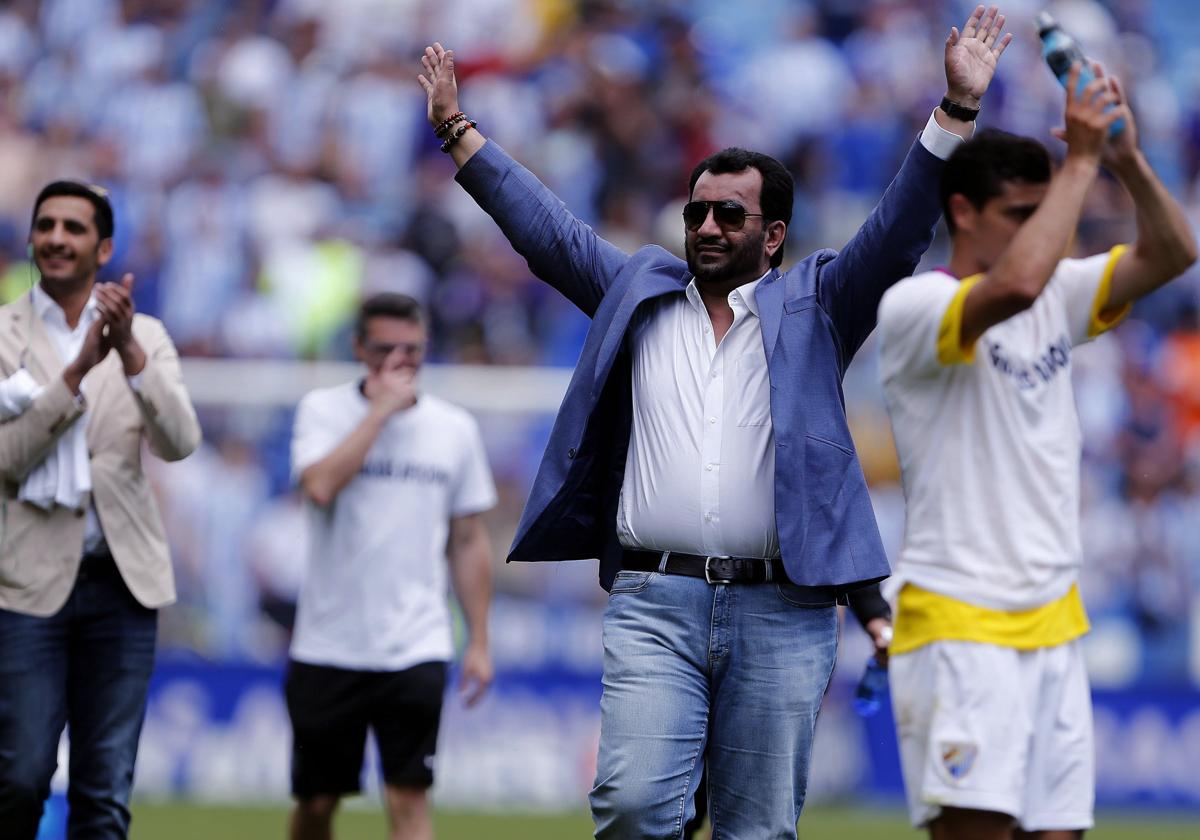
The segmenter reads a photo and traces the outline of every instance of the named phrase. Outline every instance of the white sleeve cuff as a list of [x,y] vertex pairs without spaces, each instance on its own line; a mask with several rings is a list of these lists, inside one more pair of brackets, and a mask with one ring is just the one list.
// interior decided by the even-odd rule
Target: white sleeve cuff
[[[935,117],[935,112],[931,112],[929,119],[920,136],[920,142],[930,153],[943,160],[947,160],[957,148],[964,141],[962,137],[941,127]],[[972,123],[972,135],[976,127]]]

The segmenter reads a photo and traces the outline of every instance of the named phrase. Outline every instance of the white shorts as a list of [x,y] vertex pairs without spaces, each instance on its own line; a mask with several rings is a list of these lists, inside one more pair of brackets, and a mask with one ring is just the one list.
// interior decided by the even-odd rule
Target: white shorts
[[970,642],[942,641],[891,658],[889,666],[891,692],[908,804],[913,826],[921,827],[939,815],[943,806],[1011,814],[1024,831],[1086,829],[1093,826],[1095,764],[1090,690],[1078,641],[1031,651]]

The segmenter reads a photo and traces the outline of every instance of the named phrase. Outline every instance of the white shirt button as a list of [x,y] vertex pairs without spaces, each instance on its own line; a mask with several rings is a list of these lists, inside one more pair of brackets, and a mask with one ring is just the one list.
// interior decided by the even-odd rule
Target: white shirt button
[[714,417],[710,417],[709,419],[709,423],[711,424],[715,424],[718,420]]
[[706,471],[711,471],[714,469],[714,465],[710,463],[705,466]]
[[714,516],[710,513],[706,513],[704,517],[706,521],[711,521],[713,517]]

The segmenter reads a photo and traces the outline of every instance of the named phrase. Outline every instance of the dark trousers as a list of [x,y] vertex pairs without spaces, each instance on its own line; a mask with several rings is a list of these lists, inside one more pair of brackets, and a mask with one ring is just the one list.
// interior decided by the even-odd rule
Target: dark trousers
[[110,556],[85,559],[70,598],[55,616],[37,617],[0,610],[0,835],[11,840],[34,838],[57,763],[58,744],[65,726],[69,731],[68,837],[74,840],[127,837],[130,820],[128,806],[138,742],[154,660],[157,612],[140,605],[127,588]]

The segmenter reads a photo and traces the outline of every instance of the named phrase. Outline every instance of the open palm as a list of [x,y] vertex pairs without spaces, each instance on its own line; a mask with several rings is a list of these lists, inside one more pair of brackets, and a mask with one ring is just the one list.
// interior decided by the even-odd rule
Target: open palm
[[458,94],[454,68],[454,59],[452,51],[444,49],[441,44],[436,42],[426,48],[421,59],[423,73],[418,76],[418,80],[427,95],[427,116],[432,125],[436,126],[458,110]]
[[1011,33],[1000,36],[1005,20],[994,5],[985,12],[983,5],[979,5],[966,22],[961,32],[953,26],[945,46],[945,68],[949,97],[959,104],[969,107],[977,107],[994,74],[999,58],[1012,39]]

